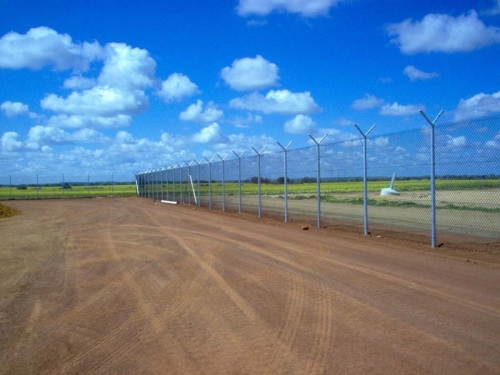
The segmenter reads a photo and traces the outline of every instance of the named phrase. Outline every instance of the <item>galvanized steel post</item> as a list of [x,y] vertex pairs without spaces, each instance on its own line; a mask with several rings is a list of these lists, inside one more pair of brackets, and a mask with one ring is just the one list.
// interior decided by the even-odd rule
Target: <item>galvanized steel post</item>
[[367,151],[366,147],[367,137],[370,132],[374,129],[375,125],[374,125],[365,133],[363,133],[356,123],[354,125],[363,138],[363,191],[364,213],[364,236],[368,235],[368,206],[367,183]]
[[281,143],[277,141],[277,143],[284,151],[284,213],[285,217],[284,220],[286,224],[288,221],[288,198],[287,179],[288,181],[287,172],[287,154],[288,148],[292,143],[294,141],[290,141],[286,147],[282,146],[282,144]]
[[239,196],[238,200],[239,204],[238,203],[239,210],[240,215],[242,211],[242,202],[241,183],[241,157],[245,152],[244,150],[239,156],[234,150],[233,152],[238,159],[238,196]]
[[320,165],[320,145],[326,137],[326,133],[321,140],[319,142],[314,139],[310,134],[308,134],[309,136],[314,142],[317,146],[317,227],[320,228],[321,226],[321,206],[320,185],[321,180]]
[[212,173],[211,164],[214,158],[213,156],[211,160],[208,160],[205,156],[204,159],[208,162],[209,166],[209,208],[211,211],[212,207],[212,185],[211,187],[212,181]]
[[225,211],[225,159],[226,159],[228,155],[221,157],[218,153],[217,155],[222,162],[222,211]]
[[267,147],[263,147],[259,153],[253,146],[252,148],[254,151],[258,156],[258,217],[261,218],[261,154],[264,150]]
[[431,247],[434,248],[436,247],[436,218],[435,195],[435,131],[434,126],[436,122],[441,115],[443,110],[440,111],[432,123],[429,118],[425,114],[421,109],[420,112],[421,114],[429,124],[431,127]]

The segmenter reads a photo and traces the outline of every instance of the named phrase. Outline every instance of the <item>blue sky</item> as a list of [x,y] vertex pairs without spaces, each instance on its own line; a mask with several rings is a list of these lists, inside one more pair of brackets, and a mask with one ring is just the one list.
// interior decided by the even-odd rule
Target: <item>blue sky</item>
[[359,136],[353,124],[365,129],[377,123],[373,135],[402,131],[427,125],[417,110],[422,109],[432,118],[443,108],[442,122],[500,113],[500,0],[415,1],[395,0],[250,0],[218,1],[209,0],[131,1],[44,1],[0,0],[0,174],[43,174],[130,173],[181,162],[265,147],[267,151],[281,151],[276,141],[297,148],[310,145],[309,133],[318,138],[326,134],[331,143]]

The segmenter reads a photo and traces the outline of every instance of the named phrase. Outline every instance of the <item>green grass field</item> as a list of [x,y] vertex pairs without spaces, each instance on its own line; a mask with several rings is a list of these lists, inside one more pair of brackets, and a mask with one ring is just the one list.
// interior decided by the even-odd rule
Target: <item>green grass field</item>
[[118,185],[93,185],[88,187],[86,186],[72,186],[71,189],[62,189],[61,186],[41,186],[38,188],[29,186],[25,190],[21,190],[14,186],[12,188],[4,186],[0,187],[0,199],[31,199],[70,198],[93,197],[118,196],[132,196],[136,194],[136,188],[135,184]]
[[[491,188],[500,188],[500,179],[470,180],[444,180],[436,179],[436,190],[477,190]],[[355,182],[325,182],[321,183],[321,194],[336,193],[358,193],[363,191],[363,181],[357,181]],[[400,192],[409,191],[430,191],[430,180],[402,180],[395,183],[394,188]],[[317,183],[288,183],[288,194],[315,194],[317,189]],[[284,185],[272,184],[261,184],[261,194],[266,195],[277,195],[284,194]],[[377,192],[384,188],[389,186],[389,181],[368,181],[368,192]],[[258,184],[249,183],[242,183],[241,190],[243,195],[257,195]],[[232,182],[224,183],[224,190],[226,195],[238,195],[238,183]],[[212,182],[212,194],[220,194],[222,190],[222,183],[218,182]],[[204,183],[200,185],[200,195],[209,195],[209,183]],[[172,194],[175,188],[176,196],[180,191],[180,184],[177,182],[174,187],[171,182],[168,186],[169,194]],[[161,184],[156,185],[154,184],[149,187],[149,191],[156,193],[158,190],[161,194]],[[183,182],[182,187],[183,193],[187,193],[187,188],[192,189]],[[168,191],[165,183],[163,189],[164,194]],[[195,191],[197,192],[197,183],[194,182]]]
[[[92,197],[119,196],[132,196],[136,194],[135,184],[118,184],[116,185],[93,185],[89,186],[81,185],[72,186],[71,189],[63,189],[59,186],[43,186],[37,187],[29,186],[23,191],[16,186],[0,186],[0,200],[11,199],[35,199]],[[500,179],[460,180],[456,179],[450,180],[436,179],[436,190],[477,190],[495,188],[500,188]],[[321,182],[321,195],[339,193],[360,193],[364,190],[362,180],[353,182]],[[430,180],[396,180],[394,188],[400,192],[415,191],[430,191]],[[162,188],[164,197],[168,196],[172,198],[174,190],[177,197],[182,189],[178,182],[174,184],[151,184],[145,188],[146,192],[161,196]],[[289,195],[308,195],[315,194],[317,187],[316,183],[288,183],[288,191]],[[284,185],[272,184],[261,184],[261,195],[284,195]],[[389,181],[368,181],[368,192],[377,192],[381,189],[389,186]],[[241,190],[243,195],[257,195],[258,185],[251,183],[242,183]],[[223,187],[226,195],[238,195],[238,182],[226,182]],[[213,182],[211,186],[213,195],[221,195],[223,186],[221,182]],[[200,188],[200,194],[206,197],[209,193],[209,183],[201,183]],[[191,186],[183,182],[182,187],[183,194],[187,194]],[[195,191],[198,192],[198,184],[194,182]]]

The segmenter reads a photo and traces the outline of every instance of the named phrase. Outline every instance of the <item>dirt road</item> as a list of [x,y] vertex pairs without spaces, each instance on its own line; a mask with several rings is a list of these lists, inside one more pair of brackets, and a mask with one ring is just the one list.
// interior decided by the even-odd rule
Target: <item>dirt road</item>
[[252,215],[224,214],[185,206],[160,204],[141,198],[16,201],[7,204],[22,211],[21,215],[0,221],[0,374],[400,374],[417,373],[440,374],[500,374],[500,261],[499,256],[432,250],[424,246],[332,230],[302,229],[301,225],[256,218]]

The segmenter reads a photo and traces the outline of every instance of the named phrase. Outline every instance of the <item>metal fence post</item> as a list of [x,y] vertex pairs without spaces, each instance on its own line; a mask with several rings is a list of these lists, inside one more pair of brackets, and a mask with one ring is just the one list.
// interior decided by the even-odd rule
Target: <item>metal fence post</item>
[[190,171],[190,167],[192,162],[188,163],[185,160],[184,162],[187,166],[187,174],[186,183],[187,185],[188,201],[189,206],[191,203],[191,191],[189,185]]
[[234,150],[233,152],[238,159],[238,202],[239,212],[241,215],[242,209],[242,202],[241,183],[241,157],[245,152],[244,150],[239,156]]
[[420,112],[421,114],[429,124],[431,127],[431,247],[434,248],[436,247],[436,218],[435,195],[435,131],[434,126],[436,122],[440,116],[442,114],[443,110],[440,111],[432,123],[429,118],[425,114],[421,109]]
[[37,195],[37,199],[39,199],[39,182],[38,173],[36,176],[36,185]]
[[310,134],[308,134],[311,139],[313,140],[317,147],[317,227],[320,228],[321,226],[321,206],[320,185],[320,181],[321,177],[320,168],[320,145],[326,137],[326,133],[321,140],[319,142],[314,139]]
[[199,162],[193,159],[193,163],[194,161],[197,165],[197,190],[198,194],[197,205],[199,207],[201,206],[201,202],[200,187],[200,164],[203,159]]
[[160,170],[160,176],[161,192],[161,200],[164,200],[164,182],[163,184],[164,179],[163,172],[165,171],[165,167],[162,167]]
[[227,158],[228,154],[226,156],[222,157],[218,154],[217,155],[222,162],[222,211],[225,211],[225,159]]
[[166,199],[169,200],[170,200],[169,189],[170,172],[172,167],[169,165],[166,170]]
[[212,170],[211,165],[214,158],[213,156],[211,160],[208,160],[205,156],[204,159],[208,162],[209,166],[209,209],[212,210]]
[[367,139],[368,134],[374,129],[375,125],[374,125],[365,133],[363,133],[356,123],[354,125],[363,138],[363,191],[364,213],[364,236],[368,235],[368,204],[367,181],[367,151],[366,147]]
[[257,151],[253,146],[252,148],[254,151],[258,156],[258,217],[261,218],[261,155],[264,150],[267,147],[263,147],[260,151],[261,152]]
[[284,151],[284,205],[285,223],[289,222],[288,221],[288,198],[287,179],[288,181],[287,172],[287,154],[288,148],[292,143],[294,141],[290,141],[286,147],[282,146],[282,144],[281,143],[277,141],[277,143]]

